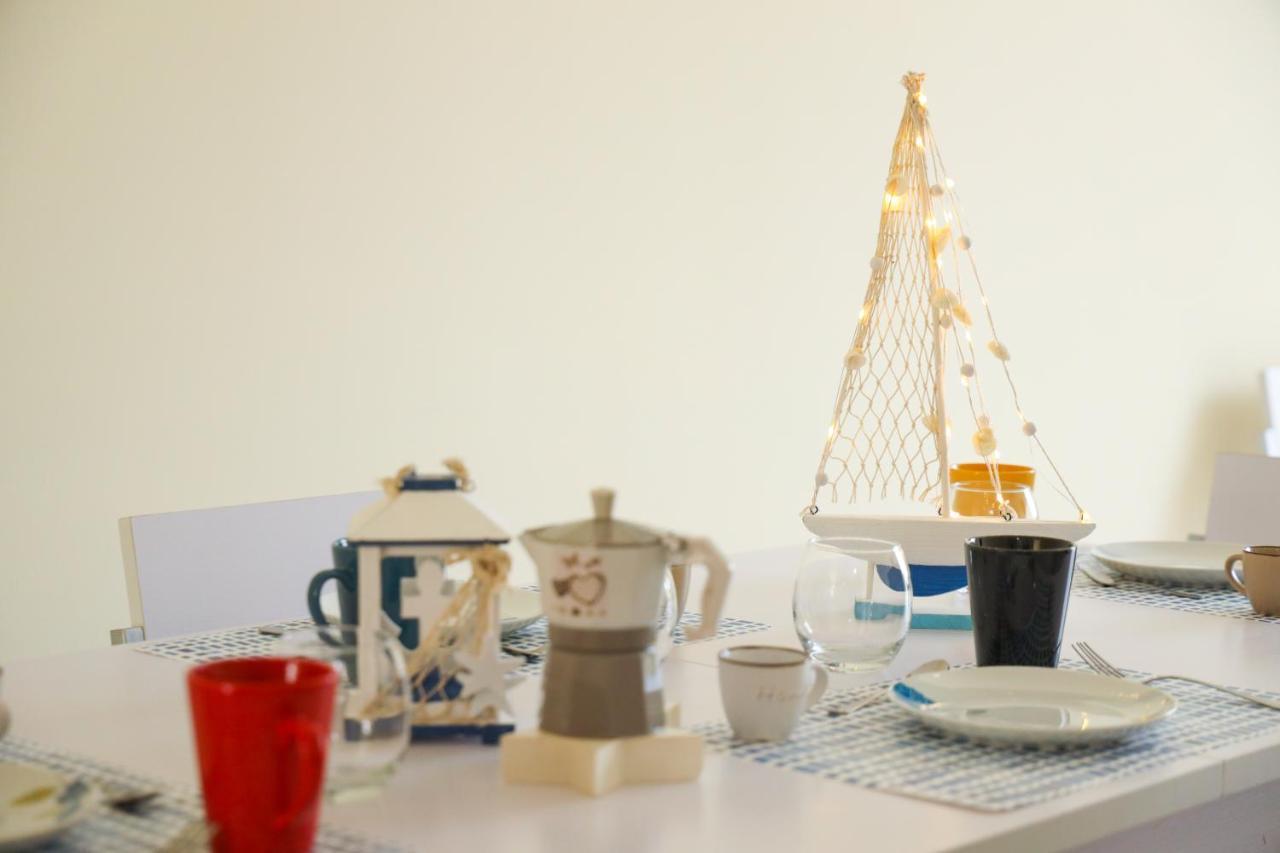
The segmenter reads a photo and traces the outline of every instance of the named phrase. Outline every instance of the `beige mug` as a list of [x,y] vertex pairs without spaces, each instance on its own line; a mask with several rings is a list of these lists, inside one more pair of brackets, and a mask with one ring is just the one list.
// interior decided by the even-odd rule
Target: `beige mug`
[[722,700],[730,726],[738,738],[747,741],[783,741],[789,737],[803,713],[819,701],[826,689],[828,681],[827,672],[821,664],[808,658],[803,650],[785,647],[749,645],[725,648],[719,652],[719,678]]
[[[1232,586],[1247,596],[1253,609],[1259,614],[1271,616],[1280,616],[1280,546],[1257,545],[1244,547],[1243,552],[1234,554],[1227,558],[1225,565],[1225,574]],[[1243,567],[1243,577],[1236,570],[1237,563]]]

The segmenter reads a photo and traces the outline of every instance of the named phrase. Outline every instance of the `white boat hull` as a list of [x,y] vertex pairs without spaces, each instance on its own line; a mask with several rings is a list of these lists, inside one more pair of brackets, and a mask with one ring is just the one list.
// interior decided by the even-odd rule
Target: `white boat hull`
[[804,525],[815,535],[823,537],[857,537],[887,540],[902,545],[908,562],[913,565],[964,566],[964,544],[967,539],[978,536],[1009,535],[1050,537],[1076,542],[1088,536],[1096,526],[1091,522],[1039,520],[1004,520],[1000,518],[848,515],[822,513],[812,514],[804,513]]

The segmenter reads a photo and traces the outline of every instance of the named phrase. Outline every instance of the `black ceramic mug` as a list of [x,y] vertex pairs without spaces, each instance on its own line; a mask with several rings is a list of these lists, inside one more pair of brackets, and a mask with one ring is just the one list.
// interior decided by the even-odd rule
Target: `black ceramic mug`
[[966,543],[966,564],[977,664],[1057,667],[1065,624],[1069,591],[1072,583],[1076,552],[1074,544],[1068,541],[1045,537],[1001,535],[971,538]]

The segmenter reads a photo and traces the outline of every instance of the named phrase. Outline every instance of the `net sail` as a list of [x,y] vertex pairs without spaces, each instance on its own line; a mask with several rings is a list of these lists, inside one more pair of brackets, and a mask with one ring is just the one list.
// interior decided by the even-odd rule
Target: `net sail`
[[[929,121],[923,74],[910,72],[901,79],[908,94],[894,143],[882,199],[876,251],[870,262],[870,276],[845,361],[807,512],[816,516],[820,500],[858,502],[897,499],[920,504],[940,516],[951,516],[948,475],[951,414],[964,418],[973,452],[985,465],[998,498],[1000,491],[996,431],[988,412],[979,364],[994,365],[998,384],[1005,386],[1031,453],[1040,457],[1056,479],[1056,488],[1077,510],[1081,523],[1089,520],[1045,449],[1035,424],[1025,416],[1009,367],[1010,352],[999,337],[964,224],[954,183],[948,176]],[[960,392],[954,414],[948,411],[946,378],[951,372]],[[983,327],[984,345],[975,344],[975,314]]]
[[940,382],[945,354],[941,347],[940,330],[932,318],[931,295],[939,288],[938,269],[933,261],[935,220],[924,143],[926,130],[918,98],[923,75],[909,74],[904,79],[909,95],[896,136],[881,205],[879,233],[866,294],[859,311],[855,333],[846,356],[832,419],[815,482],[812,504],[815,508],[822,492],[834,503],[843,499],[853,502],[896,497],[920,503],[939,503],[945,500],[946,443],[944,402]]

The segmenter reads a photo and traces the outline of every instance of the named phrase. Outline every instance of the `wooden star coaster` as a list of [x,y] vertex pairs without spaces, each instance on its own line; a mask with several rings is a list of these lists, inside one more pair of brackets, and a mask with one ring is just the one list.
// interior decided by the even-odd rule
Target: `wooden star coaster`
[[[597,796],[610,792],[624,785],[681,782],[698,778],[703,760],[703,740],[701,735],[675,728],[663,728],[651,734],[627,738],[605,739],[572,738],[536,730],[517,732],[503,736],[500,743],[502,772],[505,781],[512,784],[552,784],[568,786],[582,793]],[[674,708],[669,711],[669,719],[678,718]]]

